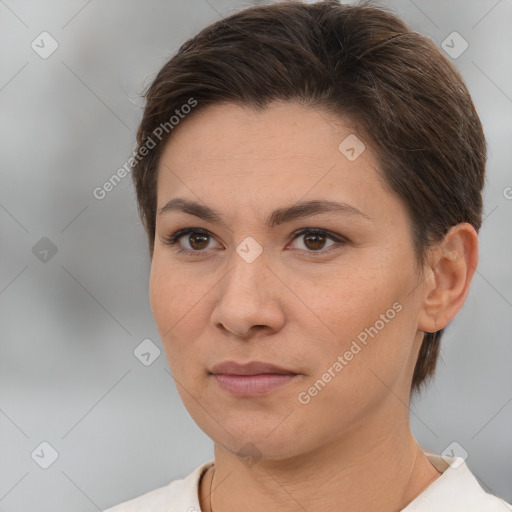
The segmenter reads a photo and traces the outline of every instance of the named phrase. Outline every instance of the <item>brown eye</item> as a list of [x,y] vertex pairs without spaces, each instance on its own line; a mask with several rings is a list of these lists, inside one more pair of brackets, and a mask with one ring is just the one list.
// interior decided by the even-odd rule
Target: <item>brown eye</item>
[[208,244],[209,240],[209,235],[204,234],[200,233],[191,233],[188,237],[188,241],[190,245],[193,250],[201,250],[206,248]]
[[[209,243],[215,240],[208,231],[197,228],[185,228],[178,231],[163,240],[166,245],[173,245],[177,244],[176,251],[183,254],[198,256],[203,255],[207,253]],[[329,252],[329,248],[333,246],[341,247],[350,242],[342,236],[322,229],[305,228],[294,234],[292,242],[298,239],[302,240],[302,247],[298,247],[301,251],[311,254],[323,254]],[[331,244],[326,246],[326,242],[330,240]]]
[[170,236],[164,239],[164,243],[167,245],[177,245],[176,252],[191,254],[201,254],[205,253],[209,243],[213,240],[209,232],[199,229],[188,228],[179,230]]
[[[341,246],[345,245],[348,241],[339,235],[319,229],[313,229],[304,229],[295,234],[293,241],[298,239],[302,241],[302,247],[295,247],[306,252],[312,253],[316,252],[325,253],[329,250],[324,250],[336,245]],[[326,246],[327,241],[331,240],[332,243]]]
[[321,234],[313,233],[312,234],[306,235],[303,239],[305,243],[306,247],[312,250],[318,250],[322,249],[325,244],[327,237]]

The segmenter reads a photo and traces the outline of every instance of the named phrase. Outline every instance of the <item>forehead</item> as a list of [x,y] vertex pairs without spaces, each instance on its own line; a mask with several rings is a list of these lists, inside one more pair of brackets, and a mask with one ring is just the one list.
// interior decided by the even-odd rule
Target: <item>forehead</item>
[[[220,157],[227,148],[234,150],[239,146],[247,151],[251,146],[263,157],[262,151],[285,151],[289,153],[306,155],[327,142],[332,142],[353,132],[345,120],[317,108],[309,107],[293,102],[274,102],[261,111],[254,108],[233,103],[224,103],[211,105],[204,108],[199,108],[184,119],[173,133],[168,145],[175,146],[192,135],[209,145],[208,152]],[[296,145],[300,141],[307,142],[307,145]],[[197,147],[199,153],[203,148]]]
[[170,199],[180,196],[194,197],[218,209],[227,201],[231,204],[247,201],[256,206],[265,202],[279,203],[322,198],[351,202],[357,209],[370,208],[372,203],[384,205],[385,196],[391,196],[380,176],[377,160],[368,140],[364,140],[342,119],[320,110],[293,103],[275,103],[261,111],[235,104],[217,104],[200,109],[181,122],[168,141],[159,162],[157,199],[159,208]]
[[377,162],[368,141],[357,135],[345,120],[321,110],[289,102],[275,102],[260,112],[249,107],[231,103],[214,104],[194,112],[183,120],[173,131],[167,143],[160,160],[159,170],[173,164],[176,168],[198,173],[224,169],[230,172],[238,170],[240,175],[248,175],[253,169],[265,174],[267,170],[275,175],[280,171],[313,171],[323,167],[324,171],[333,166],[350,168],[356,172],[364,166],[377,171]]

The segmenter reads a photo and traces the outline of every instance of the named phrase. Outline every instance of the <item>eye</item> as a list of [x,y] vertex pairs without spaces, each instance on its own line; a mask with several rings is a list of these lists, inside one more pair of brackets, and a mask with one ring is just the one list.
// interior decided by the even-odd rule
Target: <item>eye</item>
[[183,248],[179,247],[175,250],[179,253],[184,253],[196,255],[204,253],[207,248],[210,237],[211,239],[211,235],[208,231],[198,228],[185,228],[177,231],[163,240],[166,245],[174,245],[181,239],[189,235],[185,239],[188,243],[190,247],[188,248]]
[[305,228],[295,233],[293,237],[293,241],[301,238],[303,247],[299,247],[299,249],[314,253],[325,253],[330,251],[324,250],[326,241],[330,239],[333,243],[327,247],[331,247],[336,244],[340,245],[344,245],[348,242],[347,239],[339,235],[321,229]]
[[[175,245],[184,237],[189,246],[184,248],[180,247],[176,248],[176,252],[195,256],[204,254],[208,248],[208,245],[212,238],[211,233],[206,230],[199,228],[185,228],[177,231],[162,241],[167,245]],[[334,242],[326,247],[330,248],[334,245],[346,245],[349,241],[341,236],[322,229],[314,228],[305,228],[293,234],[292,241],[303,238],[303,246],[298,249],[310,253],[317,253],[324,254],[331,251],[324,250],[326,241],[330,240]]]

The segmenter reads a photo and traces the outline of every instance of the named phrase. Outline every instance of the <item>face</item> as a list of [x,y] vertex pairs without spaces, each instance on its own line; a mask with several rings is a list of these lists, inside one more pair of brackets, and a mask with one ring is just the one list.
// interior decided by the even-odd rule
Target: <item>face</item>
[[[250,442],[268,459],[277,459],[305,453],[351,433],[354,428],[372,424],[372,418],[389,414],[391,425],[400,401],[408,401],[411,378],[422,334],[418,328],[422,289],[416,266],[409,218],[400,200],[388,190],[379,175],[376,157],[368,140],[358,139],[344,120],[294,103],[275,103],[260,113],[233,104],[213,105],[193,114],[178,126],[163,152],[158,169],[156,232],[150,279],[150,302],[177,389],[189,413],[207,436],[234,453]],[[211,372],[214,365],[230,360],[243,364],[252,361],[268,362],[293,372],[296,376],[276,378],[281,384],[270,390],[237,394],[227,390]],[[169,202],[178,198],[199,204],[201,209],[188,208]],[[337,208],[319,207],[321,203],[342,205]]]

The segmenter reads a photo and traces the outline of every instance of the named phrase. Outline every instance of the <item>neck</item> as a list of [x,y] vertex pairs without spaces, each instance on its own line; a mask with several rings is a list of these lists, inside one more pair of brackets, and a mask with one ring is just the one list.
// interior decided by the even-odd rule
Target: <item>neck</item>
[[310,512],[365,512],[369,509],[384,512],[399,512],[436,479],[440,474],[428,460],[412,435],[407,420],[405,428],[397,428],[391,432],[387,431],[384,424],[380,430],[368,431],[359,426],[352,432],[319,447],[313,452],[299,455],[283,460],[270,460],[263,458],[250,465],[216,443],[215,448],[215,477],[212,488],[212,470],[203,480],[200,490],[201,509],[205,512],[234,512],[242,509],[248,512],[257,512],[265,510],[296,510],[301,507]]

